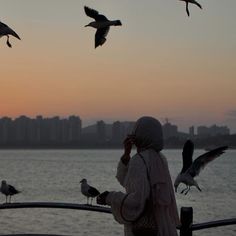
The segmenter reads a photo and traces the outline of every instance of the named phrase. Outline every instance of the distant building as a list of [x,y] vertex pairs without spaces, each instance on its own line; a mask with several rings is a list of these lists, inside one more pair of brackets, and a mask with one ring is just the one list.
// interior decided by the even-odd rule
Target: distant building
[[76,116],[71,116],[67,119],[61,119],[57,116],[50,118],[43,118],[42,116],[38,116],[34,119],[25,116],[21,116],[13,120],[7,117],[0,118],[0,145],[15,145],[19,146],[36,145],[57,145],[64,144],[62,145],[74,144],[78,145],[81,138],[82,127],[81,125],[82,123],[80,118]]
[[60,142],[61,136],[60,138],[61,134],[61,127],[62,129],[60,122],[61,124],[59,116],[54,116],[56,117],[49,118],[48,120],[49,128],[48,126],[49,130],[49,137],[50,141],[52,144],[56,144]]
[[8,117],[4,117],[0,119],[0,144],[9,144],[11,142],[12,134],[12,119]]
[[210,136],[225,135],[229,135],[230,133],[230,131],[228,127],[226,126],[221,126],[213,125],[209,127],[204,126],[200,126],[197,128],[197,132],[198,136],[205,137]]
[[80,118],[81,117],[75,116],[70,116],[69,119],[69,125],[68,129],[69,135],[69,142],[74,143],[79,143],[80,139],[81,141],[82,129],[82,122]]
[[191,126],[189,129],[189,135],[190,137],[194,137],[195,133],[195,129],[194,126]]
[[123,138],[124,128],[121,122],[119,121],[117,121],[113,123],[112,126],[112,134],[111,141],[114,143],[119,143],[121,142]]
[[132,134],[134,127],[134,126],[136,122],[130,121],[125,121],[127,122],[122,122],[122,123],[124,127],[124,132],[123,137],[125,137],[129,134]]
[[164,139],[167,139],[171,137],[178,137],[178,127],[176,125],[172,125],[168,120],[169,119],[167,119],[165,124],[162,126],[163,130]]
[[98,120],[96,125],[97,131],[97,137],[99,142],[104,142],[106,139],[106,125],[104,121],[102,120],[99,121]]
[[15,142],[18,144],[24,144],[28,142],[29,140],[29,131],[30,125],[29,127],[30,120],[31,119],[25,116],[20,116],[14,120],[14,126],[13,124],[15,136]]

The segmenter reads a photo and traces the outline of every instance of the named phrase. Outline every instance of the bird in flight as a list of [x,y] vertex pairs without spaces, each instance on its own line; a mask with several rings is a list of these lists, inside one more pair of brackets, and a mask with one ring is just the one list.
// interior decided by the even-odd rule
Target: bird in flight
[[12,186],[13,185],[7,184],[6,180],[2,180],[1,187],[0,189],[1,193],[5,195],[6,197],[6,203],[8,203],[8,196],[10,196],[9,199],[9,203],[11,203],[11,196],[15,195],[16,194],[20,193],[20,191],[19,191]]
[[7,40],[6,44],[9,45],[7,46],[11,48],[12,46],[10,42],[9,41],[9,35],[11,35],[15,37],[20,40],[21,40],[17,33],[10,28],[10,27],[5,24],[1,22],[0,23],[0,38],[4,36],[8,37],[7,38]]
[[81,185],[81,193],[85,196],[87,197],[87,203],[89,206],[89,198],[91,198],[91,204],[92,206],[92,202],[93,198],[97,197],[100,193],[97,189],[93,187],[88,184],[86,179],[83,179],[80,181]]
[[84,8],[86,15],[96,20],[92,22],[91,21],[88,25],[84,26],[87,27],[89,26],[97,29],[95,36],[95,48],[99,47],[97,46],[102,46],[106,41],[106,37],[108,34],[111,25],[112,26],[121,26],[122,24],[120,20],[111,20],[113,21],[108,20],[106,16],[99,14],[99,12],[86,6]]
[[207,164],[215,159],[225,152],[224,151],[229,148],[227,146],[223,146],[212,150],[203,154],[198,157],[193,161],[192,159],[194,150],[194,145],[192,141],[188,139],[184,145],[182,155],[183,162],[183,166],[181,171],[178,175],[174,183],[175,191],[176,193],[180,183],[184,183],[187,187],[181,191],[181,194],[185,194],[186,195],[189,191],[191,186],[195,186],[200,192],[201,190],[198,184],[194,178],[199,175],[200,172]]
[[190,16],[189,10],[188,7],[189,3],[191,3],[197,5],[201,10],[202,8],[202,6],[195,0],[179,0],[182,1],[186,2],[186,11],[188,16]]

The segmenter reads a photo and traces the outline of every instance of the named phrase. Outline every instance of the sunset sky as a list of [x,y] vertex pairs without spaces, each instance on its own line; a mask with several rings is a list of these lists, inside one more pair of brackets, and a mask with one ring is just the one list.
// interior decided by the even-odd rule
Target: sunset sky
[[[185,3],[177,0],[25,0],[0,0],[0,20],[14,29],[23,40],[11,38],[12,50],[6,46],[6,37],[0,38],[0,51],[1,55],[0,64],[0,117],[6,116],[15,117],[23,114],[33,118],[38,114],[49,117],[57,115],[64,117],[71,115],[79,115],[85,125],[100,119],[110,122],[117,120],[135,120],[142,115],[149,115],[154,116],[162,121],[168,117],[172,123],[179,125],[180,130],[186,131],[190,125],[227,125],[236,133],[236,0],[199,0],[203,7],[203,11],[194,5],[190,5],[190,18],[185,11]],[[111,19],[120,19],[123,23],[122,27],[112,27],[108,35],[106,44],[94,50],[94,38],[95,30],[84,26],[93,20],[86,16],[83,9],[84,5],[96,9]]]

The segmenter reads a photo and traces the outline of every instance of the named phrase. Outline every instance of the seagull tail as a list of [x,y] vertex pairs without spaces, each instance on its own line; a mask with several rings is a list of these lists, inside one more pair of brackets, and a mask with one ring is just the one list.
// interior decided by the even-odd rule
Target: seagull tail
[[116,20],[114,24],[116,26],[121,26],[122,24],[120,20]]

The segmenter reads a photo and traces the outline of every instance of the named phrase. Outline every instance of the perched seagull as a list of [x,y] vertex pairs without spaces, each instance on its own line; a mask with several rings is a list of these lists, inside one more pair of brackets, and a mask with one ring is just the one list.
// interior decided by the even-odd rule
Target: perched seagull
[[106,37],[109,31],[111,25],[112,26],[121,26],[122,24],[120,20],[115,20],[111,21],[107,19],[104,15],[99,14],[99,12],[86,6],[84,8],[86,15],[90,17],[95,19],[96,20],[92,22],[85,26],[86,27],[88,27],[89,26],[97,29],[95,36],[95,48],[99,47],[97,46],[102,46],[106,41]]
[[195,186],[199,191],[201,191],[200,187],[199,187],[197,182],[194,179],[207,164],[224,153],[224,151],[228,148],[227,146],[223,146],[212,150],[201,155],[193,161],[192,162],[192,158],[194,150],[194,145],[192,141],[188,140],[184,145],[182,154],[183,162],[183,166],[181,171],[178,175],[174,183],[175,191],[176,193],[178,187],[180,183],[184,183],[187,187],[181,191],[181,195],[183,193],[186,195],[189,191],[191,186]]
[[5,195],[6,197],[6,202],[7,204],[7,200],[8,196],[10,196],[9,201],[10,204],[11,202],[11,196],[17,194],[21,192],[17,190],[16,191],[15,187],[14,187],[11,185],[7,184],[7,183],[4,179],[1,184],[1,190],[0,188],[1,193]]
[[197,5],[201,10],[202,8],[202,6],[195,0],[179,0],[182,1],[186,2],[186,11],[188,16],[190,16],[189,9],[188,8],[188,4],[191,3]]
[[0,23],[0,38],[4,36],[7,36],[7,40],[6,44],[11,48],[12,46],[9,41],[9,35],[11,35],[15,37],[20,40],[21,40],[17,33],[14,31],[9,27],[5,24],[1,22]]
[[83,179],[80,181],[81,185],[81,190],[82,194],[86,196],[87,198],[87,204],[89,204],[89,198],[91,198],[91,204],[92,206],[92,202],[93,198],[94,198],[100,194],[100,192],[95,188],[89,185],[88,184],[86,179]]

